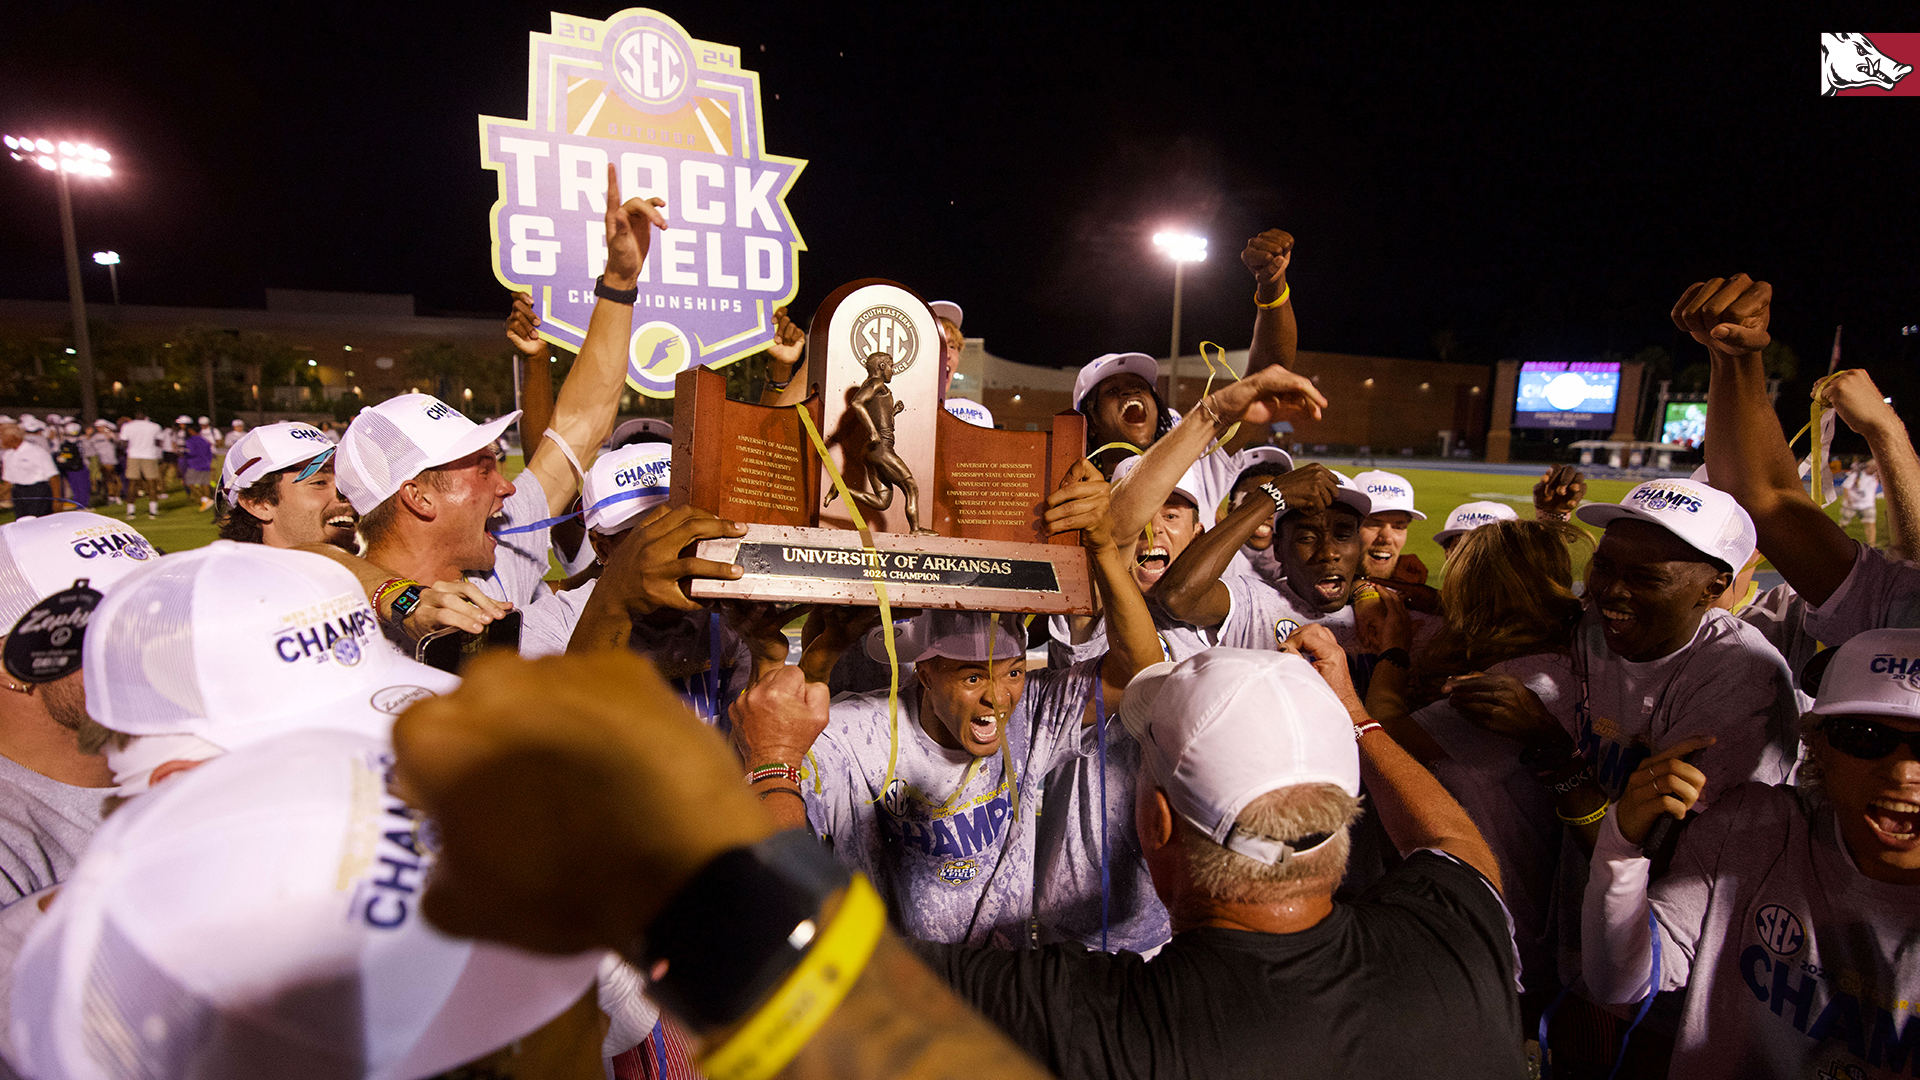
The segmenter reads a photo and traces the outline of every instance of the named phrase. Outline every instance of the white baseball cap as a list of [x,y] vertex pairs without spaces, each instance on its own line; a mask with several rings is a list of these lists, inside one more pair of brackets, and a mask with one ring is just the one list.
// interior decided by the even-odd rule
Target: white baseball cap
[[[1200,493],[1204,490],[1200,462],[1196,462],[1185,471],[1176,483],[1170,494],[1177,493],[1188,499],[1197,509],[1196,517],[1202,528],[1212,529],[1216,522],[1218,508],[1207,506]],[[1142,457],[1137,455],[1123,460],[1115,467],[1112,482],[1116,484],[1136,467]]]
[[1276,471],[1283,475],[1294,470],[1295,465],[1290,453],[1280,447],[1271,445],[1245,447],[1234,455],[1232,461],[1236,480],[1250,469],[1263,466],[1269,471]]
[[1143,353],[1108,353],[1083,366],[1076,377],[1071,405],[1075,410],[1080,409],[1085,398],[1104,380],[1115,375],[1130,373],[1139,376],[1151,387],[1156,387],[1159,373],[1157,360]]
[[1247,805],[1266,793],[1300,784],[1330,783],[1355,796],[1359,793],[1359,764],[1353,725],[1344,705],[1306,659],[1292,653],[1217,647],[1176,663],[1163,661],[1144,668],[1130,683],[1119,713],[1126,728],[1143,750],[1145,760],[1175,810],[1211,839],[1236,852],[1270,865],[1285,858],[1293,849],[1279,840],[1236,832],[1236,818]]
[[1375,470],[1356,474],[1353,479],[1355,484],[1371,498],[1372,506],[1370,513],[1401,511],[1408,513],[1415,519],[1426,520],[1427,516],[1415,508],[1413,486],[1404,477],[1388,472]]
[[1518,520],[1518,513],[1511,505],[1496,501],[1476,501],[1459,505],[1448,515],[1444,527],[1434,535],[1435,542],[1443,544],[1449,540],[1481,526],[1496,521]]
[[82,429],[80,423],[69,421],[64,424],[63,430],[65,434],[72,435],[77,435],[81,433]]
[[175,425],[187,425],[193,423],[193,418],[183,414],[176,417]]
[[931,302],[928,306],[935,316],[950,321],[957,328],[961,327],[963,323],[964,312],[960,305],[951,301],[941,300]]
[[1635,486],[1619,504],[1588,504],[1575,511],[1582,522],[1603,527],[1618,519],[1629,517],[1659,525],[1698,551],[1723,565],[1724,570],[1738,571],[1756,550],[1757,534],[1751,518],[1732,496],[1705,484],[1679,479],[1657,479]]
[[122,806],[96,833],[53,905],[28,935],[13,972],[12,1042],[23,1072],[44,1080],[152,1075],[241,1078],[299,1075],[399,1080],[435,1074],[476,1059],[541,1027],[576,1001],[592,982],[603,952],[556,958],[445,935],[426,922],[419,899],[435,858],[419,816],[388,791],[391,750],[379,739],[335,730],[288,734],[209,762]]
[[1329,469],[1338,482],[1333,501],[1354,508],[1363,519],[1371,513],[1373,504],[1370,496],[1360,488],[1353,478],[1337,470]]
[[7,633],[34,604],[73,585],[77,579],[87,579],[91,588],[102,591],[140,567],[156,562],[160,554],[143,535],[111,518],[83,511],[71,511],[0,524],[0,634]]
[[[972,662],[1023,658],[1026,650],[1025,628],[1009,616],[997,618],[987,612],[926,609],[902,626],[896,628],[895,652],[900,663],[916,663],[934,656]],[[870,658],[882,663],[888,661],[882,627],[877,627],[866,635],[865,648]]]
[[210,418],[205,416],[197,417],[197,422],[201,425],[209,425],[211,422]]
[[521,415],[519,409],[485,424],[475,424],[455,408],[428,394],[405,394],[361,410],[340,440],[336,466],[338,488],[357,512],[365,516],[425,469],[453,462],[491,447],[500,434]]
[[1869,715],[1920,719],[1920,629],[1885,629],[1868,630],[1851,638],[1837,648],[1818,655],[1828,657],[1823,671],[1819,674],[1816,700],[1809,712],[1822,715]]
[[30,432],[37,432],[45,430],[45,424],[31,415],[23,415],[18,422],[23,431]]
[[406,657],[387,641],[355,575],[325,555],[219,540],[205,547],[174,554],[116,582],[93,614],[83,646],[83,667],[89,714],[106,728],[134,736],[192,734],[229,751],[292,730],[329,727],[386,738],[396,715],[414,701],[456,688],[459,679]]
[[670,444],[642,443],[618,448],[601,454],[584,476],[582,487],[582,501],[586,527],[594,532],[609,534],[625,530],[644,512],[668,501],[672,451]]
[[264,425],[247,432],[229,450],[223,465],[220,486],[230,499],[268,474],[304,463],[309,465],[297,478],[305,479],[327,462],[336,448],[321,430],[311,424],[290,421]]
[[[95,427],[104,428],[110,430],[114,427],[112,422],[104,418],[95,419],[93,423]],[[238,424],[239,420],[234,423]],[[1,421],[5,418],[0,418]]]
[[231,421],[231,427],[236,428],[244,428],[244,421],[238,417]]

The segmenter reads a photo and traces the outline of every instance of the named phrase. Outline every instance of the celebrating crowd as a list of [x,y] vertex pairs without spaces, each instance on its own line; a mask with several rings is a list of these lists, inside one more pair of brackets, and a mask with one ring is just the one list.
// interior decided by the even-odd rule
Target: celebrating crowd
[[[240,426],[219,445],[184,417],[173,467],[190,493],[217,502],[220,542],[164,555],[86,493],[95,472],[134,518],[136,493],[157,513],[165,433],[145,417],[91,436],[61,418],[0,418],[16,520],[0,528],[0,982],[0,1058],[27,1077],[825,1076],[1485,1076],[1887,1077],[1920,1073],[1920,567],[1899,557],[1920,525],[1920,465],[1903,426],[1862,371],[1840,372],[1814,391],[1871,445],[1875,470],[1848,474],[1853,500],[1884,485],[1895,554],[1853,541],[1810,496],[1765,391],[1771,287],[1741,275],[1692,285],[1671,313],[1712,361],[1705,469],[1595,504],[1575,469],[1549,469],[1525,518],[1503,503],[1466,503],[1444,520],[1438,586],[1404,545],[1422,514],[1407,477],[1297,462],[1277,446],[1221,447],[1233,426],[1311,420],[1331,404],[1293,368],[1292,236],[1271,230],[1246,245],[1256,304],[1248,374],[1178,414],[1158,397],[1151,357],[1109,353],[1082,368],[1074,393],[1088,442],[1035,517],[1085,550],[1097,609],[1041,621],[992,611],[700,602],[688,583],[741,575],[693,548],[746,529],[672,500],[671,427],[617,418],[638,278],[662,204],[621,198],[609,177],[606,273],[581,352],[558,393],[532,379],[521,413],[479,425],[427,394],[365,408],[336,441],[305,423]],[[797,401],[806,336],[781,311],[762,403]],[[524,296],[506,332],[531,358],[546,350]],[[508,479],[494,444],[519,419],[525,468]],[[959,353],[961,308],[941,302],[945,377]],[[949,412],[991,426],[977,404],[949,398]],[[1762,557],[1786,584],[1752,587]]]

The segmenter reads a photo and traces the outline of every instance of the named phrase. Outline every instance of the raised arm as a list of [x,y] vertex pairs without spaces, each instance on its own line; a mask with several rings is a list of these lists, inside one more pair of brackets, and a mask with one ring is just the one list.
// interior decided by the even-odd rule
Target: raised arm
[[[596,301],[582,347],[555,401],[549,429],[567,444],[583,468],[589,466],[601,443],[612,431],[626,379],[634,306],[602,298]],[[605,222],[607,254],[603,283],[611,289],[634,289],[650,246],[650,227],[666,227],[660,198],[621,200],[616,169],[609,164]],[[537,448],[526,447],[527,469],[538,478],[548,498],[550,515],[563,514],[578,492],[579,478],[565,454],[542,437]]]
[[[1360,773],[1373,809],[1390,839],[1403,855],[1425,847],[1442,850],[1475,868],[1499,890],[1501,882],[1497,860],[1468,815],[1433,775],[1412,758],[1390,735],[1376,727],[1359,738]],[[1310,623],[1288,638],[1281,648],[1306,657],[1346,705],[1357,729],[1372,723],[1352,684],[1343,652],[1325,627]]]
[[1310,380],[1280,366],[1269,366],[1207,396],[1166,435],[1149,448],[1113,490],[1113,529],[1116,536],[1134,536],[1142,530],[1184,474],[1234,423],[1266,424],[1283,419],[1311,417],[1318,420],[1327,402]]
[[[1080,529],[1082,544],[1087,552],[1094,580],[1107,618],[1109,649],[1101,664],[1102,692],[1109,715],[1119,708],[1127,686],[1139,670],[1162,659],[1157,633],[1143,596],[1133,579],[1129,562],[1116,545],[1111,521],[1109,485],[1089,460],[1082,458],[1072,466],[1062,485],[1049,495],[1043,521],[1051,535]],[[1094,703],[1089,700],[1083,721],[1092,724],[1097,714]]]
[[1855,558],[1855,543],[1811,499],[1802,486],[1793,457],[1767,395],[1762,350],[1769,342],[1771,286],[1740,274],[1728,279],[1717,278],[1690,286],[1671,312],[1674,323],[1709,349],[1711,366],[1705,448],[1707,467],[1714,486],[1733,495],[1754,521],[1761,551],[1810,605],[1821,606],[1848,576]]
[[521,355],[525,365],[521,384],[519,405],[522,411],[519,426],[524,462],[534,455],[552,418],[553,400],[550,345],[537,333],[540,322],[530,294],[516,291],[505,331],[508,340]]
[[759,403],[763,405],[790,405],[804,400],[806,393],[803,359],[806,341],[806,334],[790,320],[787,307],[775,309],[775,339],[767,347],[766,381]]
[[[792,798],[757,801],[740,780],[740,765],[717,734],[694,719],[648,663],[629,652],[530,661],[500,654],[479,659],[458,691],[407,711],[394,730],[399,784],[410,804],[433,816],[443,841],[424,903],[425,915],[444,931],[551,953],[613,948],[631,953],[644,933],[650,949],[667,951],[690,943],[670,938],[657,923],[663,910],[700,871],[724,854],[766,839],[778,830],[766,807]],[[782,1074],[786,1077],[927,1080],[937,1076],[978,1075],[1037,1078],[1045,1073],[950,991],[884,929],[872,958],[859,967],[852,988]],[[831,931],[843,893],[828,898],[814,919]],[[724,1029],[696,1031],[706,1039],[726,1034]]]
[[[1247,367],[1248,375],[1275,364],[1291,370],[1295,363],[1298,333],[1287,276],[1294,239],[1289,233],[1273,228],[1250,240],[1240,256],[1256,281],[1256,316]],[[1285,302],[1277,303],[1284,296]]]
[[1889,548],[1900,558],[1911,561],[1920,558],[1920,538],[1914,531],[1920,528],[1920,463],[1903,422],[1864,370],[1851,369],[1835,374],[1818,385],[1815,390],[1850,428],[1865,438],[1879,470],[1879,477],[1888,504],[1890,523]]
[[1230,615],[1231,599],[1221,577],[1234,556],[1262,523],[1272,518],[1283,500],[1289,508],[1320,510],[1330,503],[1338,482],[1325,466],[1313,462],[1272,481],[1273,493],[1262,486],[1239,492],[1238,503],[1225,519],[1194,538],[1153,587],[1153,600],[1175,619],[1204,629],[1220,625]]

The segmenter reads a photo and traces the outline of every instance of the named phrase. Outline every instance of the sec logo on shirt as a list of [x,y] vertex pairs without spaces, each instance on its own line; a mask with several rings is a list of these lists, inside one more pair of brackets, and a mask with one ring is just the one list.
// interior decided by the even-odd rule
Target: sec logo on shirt
[[1283,645],[1289,637],[1300,629],[1301,625],[1298,621],[1290,618],[1280,618],[1275,625],[1276,644]]
[[1803,925],[1796,915],[1781,905],[1771,904],[1762,908],[1755,916],[1755,923],[1761,942],[1777,955],[1788,956],[1798,952],[1804,943],[1804,932]]

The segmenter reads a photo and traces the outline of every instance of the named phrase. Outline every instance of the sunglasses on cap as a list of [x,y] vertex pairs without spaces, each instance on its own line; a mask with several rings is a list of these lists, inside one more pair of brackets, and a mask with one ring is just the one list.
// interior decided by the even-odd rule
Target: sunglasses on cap
[[1878,760],[1891,754],[1904,743],[1916,758],[1920,758],[1920,732],[1909,732],[1865,717],[1836,715],[1823,718],[1821,726],[1831,746],[1854,757],[1866,760]]

